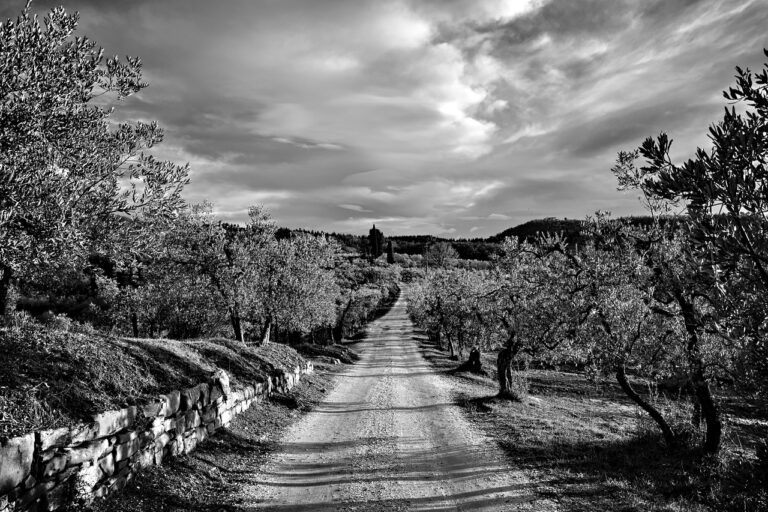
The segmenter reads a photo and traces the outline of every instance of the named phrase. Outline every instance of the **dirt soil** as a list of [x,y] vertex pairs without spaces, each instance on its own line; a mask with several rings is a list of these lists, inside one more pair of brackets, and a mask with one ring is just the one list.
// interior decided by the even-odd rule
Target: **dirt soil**
[[242,476],[242,484],[236,491],[240,509],[302,511],[339,510],[555,510],[553,503],[538,496],[535,482],[520,470],[513,467],[498,446],[465,419],[458,405],[451,380],[441,375],[425,360],[419,347],[421,338],[416,335],[405,311],[405,301],[401,298],[389,313],[370,325],[367,339],[355,347],[362,359],[337,377],[337,385],[317,407],[290,428],[264,464]]

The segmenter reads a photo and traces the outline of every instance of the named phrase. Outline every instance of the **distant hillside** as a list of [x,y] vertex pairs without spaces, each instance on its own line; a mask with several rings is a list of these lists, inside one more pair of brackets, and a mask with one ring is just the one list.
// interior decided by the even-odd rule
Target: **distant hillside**
[[547,218],[532,220],[505,230],[498,234],[488,238],[486,242],[496,243],[500,243],[507,237],[516,237],[520,240],[534,241],[540,234],[562,234],[570,241],[575,241],[580,235],[584,221],[573,219],[561,219],[551,217]]
[[[563,234],[569,243],[579,242],[585,221],[584,220],[548,217],[548,218],[532,220],[508,229],[496,235],[489,237],[485,242],[494,243],[501,243],[506,237],[516,237],[520,240],[534,241],[539,235],[548,235]],[[628,216],[626,217],[619,217],[615,220],[621,220],[638,227],[647,227],[653,224],[653,216]],[[677,222],[677,217],[662,217],[660,221],[662,225],[671,222]]]

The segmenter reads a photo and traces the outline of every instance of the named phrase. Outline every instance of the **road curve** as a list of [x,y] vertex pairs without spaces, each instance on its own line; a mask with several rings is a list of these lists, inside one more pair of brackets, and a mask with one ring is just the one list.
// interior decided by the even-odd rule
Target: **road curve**
[[324,401],[291,428],[277,449],[240,490],[243,510],[309,511],[342,510],[417,510],[432,511],[455,510],[554,510],[552,503],[535,497],[534,485],[510,465],[495,443],[480,433],[463,417],[459,407],[453,404],[450,381],[436,374],[420,353],[418,340],[401,298],[390,312],[370,325],[367,340],[357,345],[362,359],[338,377],[337,384]]

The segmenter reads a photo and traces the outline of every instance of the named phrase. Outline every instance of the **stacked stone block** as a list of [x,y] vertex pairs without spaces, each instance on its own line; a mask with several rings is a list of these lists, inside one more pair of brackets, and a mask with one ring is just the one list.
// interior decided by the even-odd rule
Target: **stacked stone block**
[[313,372],[312,364],[308,362],[289,371],[278,370],[265,382],[232,391],[227,372],[218,369],[209,381],[181,391],[173,391],[146,405],[105,412],[94,416],[90,423],[36,432],[6,440],[0,439],[0,512],[54,511],[70,503],[84,503],[120,490],[144,467],[161,464],[164,458],[189,453],[219,428],[228,426],[234,417],[274,392],[288,392],[299,380],[301,375]]

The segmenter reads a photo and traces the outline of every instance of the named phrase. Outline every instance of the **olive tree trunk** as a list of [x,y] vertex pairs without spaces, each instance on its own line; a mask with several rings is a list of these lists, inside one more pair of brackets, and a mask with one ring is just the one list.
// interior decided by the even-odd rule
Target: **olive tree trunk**
[[2,275],[0,278],[0,317],[5,317],[13,311],[15,305],[11,303],[13,284],[14,286],[13,272],[11,268],[5,265],[0,264],[0,271]]
[[241,319],[238,311],[233,308],[230,312],[230,317],[232,328],[233,326],[234,339],[239,342],[244,343],[244,334],[242,330]]
[[267,344],[270,340],[270,333],[271,335],[273,321],[271,316],[268,316],[262,329],[261,336],[261,341],[260,339],[261,344]]
[[642,409],[651,416],[658,426],[661,431],[667,446],[672,447],[676,445],[675,435],[667,422],[661,413],[651,404],[645,400],[636,392],[627,379],[625,367],[622,365],[616,369],[616,378],[621,388],[630,398],[634,402]]

